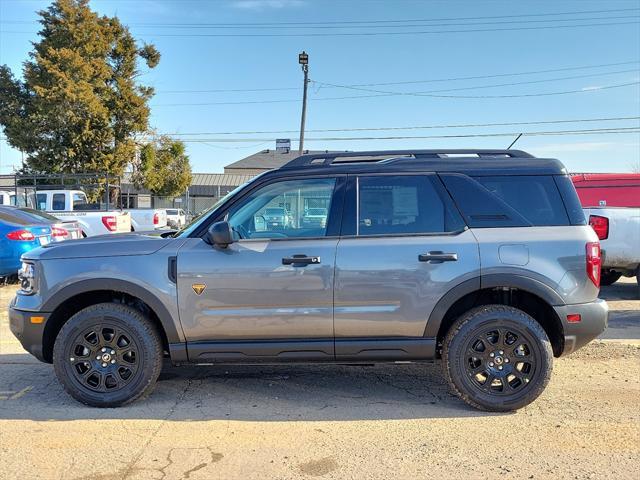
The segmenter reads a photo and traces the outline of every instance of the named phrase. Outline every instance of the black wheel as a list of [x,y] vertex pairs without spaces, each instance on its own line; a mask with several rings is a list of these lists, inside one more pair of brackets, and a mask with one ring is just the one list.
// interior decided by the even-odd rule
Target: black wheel
[[478,409],[497,412],[512,411],[527,405],[537,398],[548,384],[552,370],[553,352],[549,339],[540,324],[524,312],[515,308],[501,305],[486,305],[471,310],[457,320],[446,335],[443,346],[443,363],[445,375],[453,391],[466,403]]
[[611,270],[601,270],[601,277],[600,284],[603,286],[607,286],[611,285],[617,281],[618,281],[622,274]]
[[76,314],[64,324],[56,339],[53,354],[53,361],[56,374],[66,391],[77,400],[85,404],[96,407],[116,407],[135,401],[151,392],[159,375],[162,364],[162,341],[156,328],[140,311],[126,305],[110,303],[103,303],[85,308]]

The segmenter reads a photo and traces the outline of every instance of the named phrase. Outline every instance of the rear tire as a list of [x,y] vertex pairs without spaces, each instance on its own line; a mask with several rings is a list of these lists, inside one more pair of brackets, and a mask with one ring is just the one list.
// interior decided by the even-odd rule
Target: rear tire
[[443,346],[443,363],[445,376],[453,392],[469,405],[480,410],[499,412],[516,410],[529,404],[540,395],[548,383],[552,372],[553,356],[552,346],[542,326],[526,313],[513,307],[501,305],[488,305],[475,308],[462,315],[451,327],[445,338]]
[[126,305],[111,303],[102,303],[85,308],[66,321],[56,338],[53,353],[53,362],[56,375],[66,391],[75,399],[87,405],[97,407],[118,407],[134,401],[147,395],[152,391],[161,369],[163,351],[161,338],[154,324],[139,311]]
[[603,286],[607,286],[611,285],[619,280],[622,274],[611,270],[601,270],[601,277],[600,284]]

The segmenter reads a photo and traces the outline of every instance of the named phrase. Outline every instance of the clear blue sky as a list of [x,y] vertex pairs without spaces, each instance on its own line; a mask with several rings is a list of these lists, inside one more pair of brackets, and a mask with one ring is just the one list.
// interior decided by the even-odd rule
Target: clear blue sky
[[[310,54],[310,78],[316,82],[343,85],[393,83],[355,88],[405,94],[371,97],[375,92],[310,84],[306,149],[456,148],[505,148],[515,137],[440,138],[330,141],[326,137],[430,136],[640,127],[639,119],[580,123],[429,129],[317,132],[313,130],[526,122],[640,116],[640,0],[574,1],[297,0],[93,0],[90,5],[100,13],[119,16],[139,40],[155,43],[163,56],[159,66],[139,79],[158,90],[152,104],[151,126],[164,133],[205,133],[181,138],[206,140],[187,144],[194,172],[220,172],[224,165],[275,144],[275,138],[292,138],[295,149],[300,119],[302,76],[296,55],[303,49]],[[560,158],[573,171],[628,171],[640,162],[640,133],[522,137],[516,146],[536,154]],[[37,35],[36,12],[50,3],[37,0],[0,0],[0,61],[18,73]],[[20,162],[20,154],[0,139],[0,173],[7,173]],[[461,80],[429,81],[564,69],[560,71]],[[221,132],[288,131],[292,133],[221,134]],[[321,100],[322,98],[365,96],[359,99]],[[463,96],[503,96],[507,98],[459,98]],[[410,31],[453,33],[405,34]],[[334,35],[366,32],[377,35]],[[568,27],[596,23],[608,25]],[[237,24],[259,23],[251,28]],[[250,141],[230,143],[221,139]],[[571,94],[545,95],[578,90]],[[254,89],[285,89],[262,91],[246,91]],[[283,26],[263,25],[284,22]]]

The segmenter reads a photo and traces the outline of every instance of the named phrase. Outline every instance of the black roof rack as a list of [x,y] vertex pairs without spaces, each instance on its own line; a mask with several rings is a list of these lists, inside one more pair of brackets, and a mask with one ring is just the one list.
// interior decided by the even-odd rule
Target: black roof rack
[[[347,159],[354,158],[353,162],[382,161],[392,158],[401,157],[408,157],[414,159],[443,159],[450,155],[461,156],[470,156],[494,158],[498,157],[521,158],[535,158],[534,156],[526,152],[519,150],[481,149],[434,149],[432,150],[395,150],[373,151],[347,152],[326,152],[304,155],[297,157],[284,165],[279,169],[285,169],[316,166],[327,166],[333,164],[337,158],[342,158]],[[351,163],[349,160],[338,163]]]

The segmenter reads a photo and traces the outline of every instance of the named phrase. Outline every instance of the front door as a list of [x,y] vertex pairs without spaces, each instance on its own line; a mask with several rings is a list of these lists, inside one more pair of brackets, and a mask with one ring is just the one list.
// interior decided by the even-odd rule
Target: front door
[[178,253],[178,293],[182,324],[187,339],[189,356],[192,361],[247,361],[274,358],[285,359],[333,359],[333,285],[337,236],[331,235],[332,216],[340,215],[341,202],[333,202],[336,178],[306,178],[295,180],[281,180],[258,187],[230,207],[225,217],[238,237],[238,241],[223,249],[212,246],[199,238],[189,239]]
[[460,217],[437,176],[428,174],[408,175],[365,175],[350,179],[350,193],[345,203],[343,234],[337,249],[336,264],[335,308],[336,358],[361,360],[381,358],[414,359],[433,357],[436,339],[424,337],[427,321],[436,304],[450,289],[468,279],[479,277],[480,266],[477,242]]

